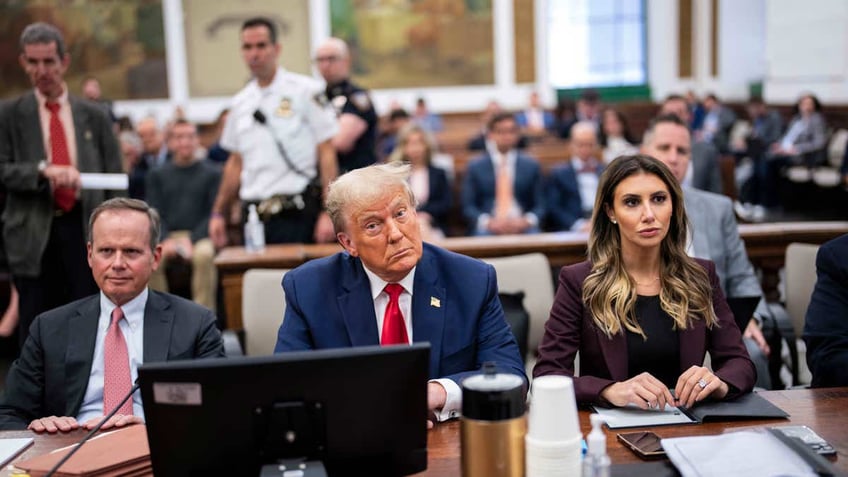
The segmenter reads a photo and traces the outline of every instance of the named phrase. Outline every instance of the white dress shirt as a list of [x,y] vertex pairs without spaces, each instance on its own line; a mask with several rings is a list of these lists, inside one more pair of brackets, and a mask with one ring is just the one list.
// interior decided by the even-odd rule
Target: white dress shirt
[[[462,393],[458,384],[450,379],[436,379],[428,381],[441,384],[445,389],[447,396],[445,404],[441,410],[435,413],[438,420],[440,422],[459,416],[462,403]],[[389,302],[389,295],[383,290],[388,283],[367,268],[363,266],[369,280],[377,324],[378,334],[381,335],[386,307]],[[403,291],[400,295],[398,300],[400,309],[403,316],[409,342],[413,343],[412,310],[412,293],[414,286],[414,276],[417,267],[414,267],[404,278],[397,283],[403,287]]]
[[[575,170],[576,178],[578,185],[578,190],[581,201],[581,207],[584,217],[590,217],[592,213],[599,181],[599,175],[595,172],[581,172],[584,166],[584,161],[574,155],[570,161]],[[570,230],[576,231],[580,230],[587,221],[587,219],[581,217],[575,221]]]
[[[101,291],[100,296],[100,313],[97,328],[97,332],[90,376],[79,413],[76,418],[79,423],[83,423],[92,418],[102,417],[112,409],[103,410],[104,364],[104,346],[106,334],[111,321],[111,314],[116,306]],[[140,294],[121,307],[125,317],[118,323],[126,341],[130,365],[131,378],[134,383],[138,377],[137,369],[143,362],[143,335],[144,313],[149,292],[146,287]],[[144,419],[144,414],[140,391],[136,391],[133,395],[133,414]]]

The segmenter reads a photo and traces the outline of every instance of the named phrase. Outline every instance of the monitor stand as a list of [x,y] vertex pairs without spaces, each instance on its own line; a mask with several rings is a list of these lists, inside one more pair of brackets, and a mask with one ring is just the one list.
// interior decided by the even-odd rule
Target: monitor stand
[[276,464],[270,464],[264,465],[261,469],[260,477],[328,477],[324,466],[321,461],[309,461],[302,459],[289,459],[280,461]]

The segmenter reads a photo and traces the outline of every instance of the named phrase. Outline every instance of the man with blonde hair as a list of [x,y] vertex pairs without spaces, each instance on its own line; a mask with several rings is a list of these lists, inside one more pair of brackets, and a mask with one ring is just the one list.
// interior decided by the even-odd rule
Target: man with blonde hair
[[494,362],[502,372],[525,376],[517,344],[506,322],[499,299],[495,271],[491,265],[422,242],[415,206],[415,199],[407,182],[409,166],[386,164],[357,169],[342,176],[329,187],[327,208],[339,242],[346,250],[332,256],[311,261],[286,274],[283,281],[286,299],[285,317],[279,331],[275,352],[374,345],[409,344],[413,342],[429,342],[431,346],[428,397],[431,422],[457,417],[461,404],[460,380],[481,368],[484,362]]

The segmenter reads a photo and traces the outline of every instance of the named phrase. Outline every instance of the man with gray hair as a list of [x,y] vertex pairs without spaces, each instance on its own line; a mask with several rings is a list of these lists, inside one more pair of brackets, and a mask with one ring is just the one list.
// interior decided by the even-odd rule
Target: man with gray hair
[[[94,209],[89,222],[88,262],[100,293],[41,314],[33,322],[31,334],[8,374],[3,398],[0,402],[0,430],[27,428],[36,432],[70,431],[82,427],[91,429],[128,395],[137,376],[137,366],[150,362],[223,356],[223,345],[213,312],[181,298],[147,289],[150,276],[159,266],[162,248],[159,243],[160,223],[158,213],[141,200],[115,197]],[[103,429],[143,422],[144,413],[139,392],[135,391],[132,396],[105,425]]]
[[285,317],[279,331],[275,352],[374,345],[409,344],[415,342],[429,342],[431,347],[428,392],[430,423],[457,417],[461,406],[460,381],[482,367],[484,362],[494,362],[500,371],[525,377],[518,347],[507,323],[499,299],[495,271],[491,265],[422,242],[413,195],[407,181],[410,166],[387,164],[358,169],[342,176],[329,187],[327,206],[339,242],[346,250],[332,256],[311,261],[286,274],[283,279],[286,301]]
[[71,62],[62,35],[54,26],[44,23],[35,23],[26,27],[20,37],[20,65],[31,80],[33,90],[9,101],[0,108],[0,183],[8,191],[3,233],[12,277],[20,295],[20,343],[24,343],[33,319],[37,314],[91,294],[97,290],[85,260],[85,220],[93,208],[117,192],[81,188],[80,173],[122,173],[119,148],[109,118],[100,106],[70,95],[63,77]]
[[376,150],[376,133],[378,118],[367,91],[350,81],[351,60],[347,44],[339,38],[329,38],[316,49],[315,62],[319,71],[326,82],[326,95],[337,111],[339,122],[339,130],[333,138],[332,143],[337,152],[340,173],[373,164],[377,161]]
[[603,165],[599,158],[599,153],[596,124],[590,121],[580,121],[571,128],[571,147],[572,157],[568,163],[556,166],[551,170],[545,187],[546,201],[548,208],[548,225],[551,230],[558,231],[563,230],[588,231],[600,175],[603,169]]

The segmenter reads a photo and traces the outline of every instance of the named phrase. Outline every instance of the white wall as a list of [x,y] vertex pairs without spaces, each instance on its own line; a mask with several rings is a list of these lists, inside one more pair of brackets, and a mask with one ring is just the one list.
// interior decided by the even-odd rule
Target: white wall
[[810,0],[803,2],[788,0],[772,0],[767,3],[766,15],[767,23],[765,56],[767,60],[767,79],[764,86],[766,100],[770,102],[787,103],[794,102],[802,92],[812,91],[825,103],[848,103],[848,3],[843,0]]
[[689,78],[678,78],[678,2],[674,0],[652,0],[647,3],[648,29],[648,76],[654,100],[659,100],[672,93],[684,93],[690,88],[699,93],[713,92],[724,100],[743,100],[748,98],[749,83],[763,80],[765,76],[765,10],[766,0],[720,0],[718,29],[719,67],[717,76],[712,76],[710,70],[711,43],[709,38],[711,15],[708,1],[694,1],[693,24],[693,76]]

